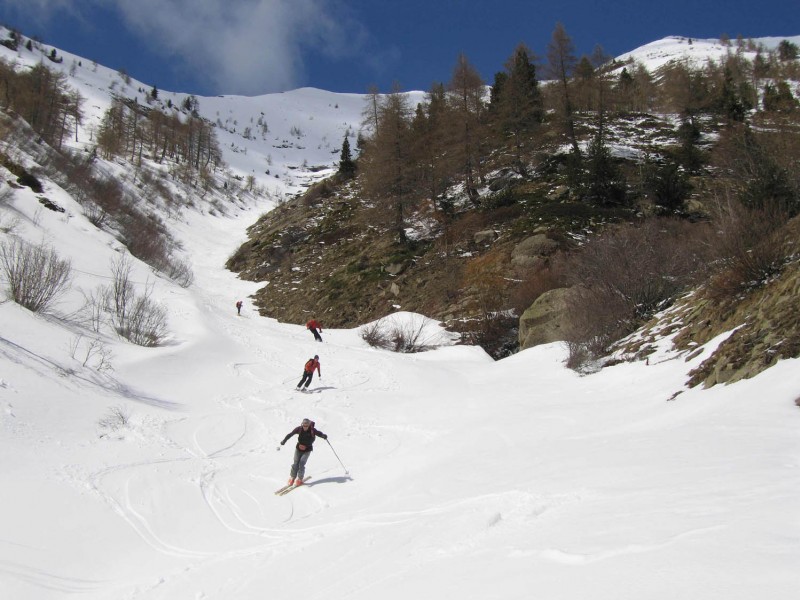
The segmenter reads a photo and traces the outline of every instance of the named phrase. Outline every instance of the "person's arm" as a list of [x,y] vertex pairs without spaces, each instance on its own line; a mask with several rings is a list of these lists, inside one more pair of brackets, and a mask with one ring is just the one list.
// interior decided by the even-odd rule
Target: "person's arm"
[[328,436],[324,433],[320,431],[315,429],[315,435],[322,438],[326,440],[328,439]]
[[299,433],[299,431],[297,431],[301,428],[296,428],[293,430],[288,434],[286,436],[281,443],[281,445],[283,445],[294,435]]

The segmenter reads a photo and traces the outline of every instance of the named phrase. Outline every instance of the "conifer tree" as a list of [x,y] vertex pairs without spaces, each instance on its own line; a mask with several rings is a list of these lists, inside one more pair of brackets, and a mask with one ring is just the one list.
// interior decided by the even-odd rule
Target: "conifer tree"
[[778,52],[779,60],[784,61],[795,60],[800,56],[800,52],[797,45],[788,40],[782,40],[778,46]]
[[763,103],[763,107],[765,111],[776,112],[789,112],[798,108],[798,101],[793,95],[789,84],[785,81],[779,81],[774,84],[768,83],[764,86]]
[[506,72],[495,76],[495,84],[492,89],[492,112],[501,133],[510,138],[514,152],[514,168],[523,176],[526,172],[523,155],[530,142],[532,133],[541,123],[543,116],[542,101],[537,79],[533,53],[523,44],[519,44],[506,64]]
[[620,170],[613,159],[605,141],[605,131],[603,119],[601,114],[596,132],[588,148],[585,163],[586,167],[584,193],[586,199],[599,206],[618,206],[626,203],[626,184]]
[[356,169],[356,164],[352,159],[350,145],[347,134],[345,136],[342,145],[338,170],[338,173],[345,178],[351,178],[355,175]]

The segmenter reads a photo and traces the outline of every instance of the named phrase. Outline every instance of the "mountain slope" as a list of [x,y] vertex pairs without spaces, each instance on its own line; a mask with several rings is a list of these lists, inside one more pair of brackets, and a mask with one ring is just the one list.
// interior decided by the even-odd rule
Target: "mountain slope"
[[[692,358],[671,349],[671,339],[660,340],[648,363],[621,364],[584,378],[563,367],[564,349],[554,343],[495,362],[476,347],[446,346],[426,354],[400,355],[367,347],[356,329],[326,329],[320,344],[302,327],[259,316],[248,302],[239,318],[233,302],[254,293],[260,284],[240,280],[223,266],[261,210],[277,203],[251,195],[218,211],[207,197],[163,216],[196,277],[186,289],[132,259],[132,281],[168,308],[169,334],[164,345],[152,349],[128,344],[106,327],[96,332],[81,313],[85,294],[109,281],[109,264],[124,251],[113,233],[96,228],[84,215],[80,203],[44,174],[44,195],[66,212],[44,209],[33,189],[9,187],[16,180],[3,170],[3,192],[13,189],[0,206],[1,239],[45,240],[74,263],[73,287],[50,314],[34,314],[7,300],[0,308],[0,596],[17,600],[46,600],[80,596],[94,600],[252,599],[296,594],[337,599],[428,597],[449,594],[472,598],[511,596],[528,589],[545,598],[749,600],[756,597],[789,600],[797,594],[800,529],[795,513],[800,496],[796,360],[785,360],[751,380],[707,390],[685,388],[687,377],[728,335],[714,336]],[[273,493],[288,477],[292,443],[278,450],[278,442],[305,417],[313,418],[331,442],[317,441],[308,465],[312,485],[279,499]],[[299,168],[308,149],[308,165],[321,164],[326,150],[320,134],[315,145],[292,140],[276,163],[287,167],[275,185],[279,193],[293,194],[315,174]],[[307,395],[293,391],[307,357],[321,356],[322,372]],[[323,111],[336,96],[303,89],[287,96],[299,104],[316,98]],[[127,182],[135,179],[130,164],[102,164]],[[35,156],[15,147],[15,160],[34,167]],[[326,131],[342,131],[333,104]],[[257,119],[258,104],[231,113]],[[256,151],[230,153],[246,165]],[[245,178],[252,170],[231,163],[233,172]],[[78,146],[90,139],[82,130]]]

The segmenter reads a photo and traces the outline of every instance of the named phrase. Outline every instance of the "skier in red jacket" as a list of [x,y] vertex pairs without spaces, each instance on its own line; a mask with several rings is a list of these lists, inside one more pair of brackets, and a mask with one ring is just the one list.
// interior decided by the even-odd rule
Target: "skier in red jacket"
[[311,382],[313,377],[313,373],[315,368],[321,380],[321,371],[320,367],[319,356],[316,355],[305,363],[303,377],[297,385],[297,389],[301,389],[304,383],[305,385],[303,389],[307,389]]
[[307,322],[306,327],[311,331],[314,336],[315,340],[321,342],[323,341],[320,335],[320,333],[322,330],[321,324],[315,319],[312,319]]

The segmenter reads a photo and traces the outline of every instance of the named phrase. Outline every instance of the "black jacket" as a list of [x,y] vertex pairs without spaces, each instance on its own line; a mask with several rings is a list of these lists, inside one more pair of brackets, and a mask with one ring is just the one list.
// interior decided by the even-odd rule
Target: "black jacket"
[[309,452],[313,450],[313,445],[316,435],[324,439],[327,439],[327,435],[318,430],[317,431],[313,425],[308,427],[308,429],[304,431],[301,425],[297,427],[288,434],[281,443],[283,446],[293,435],[297,434],[299,439],[295,448],[304,452]]

